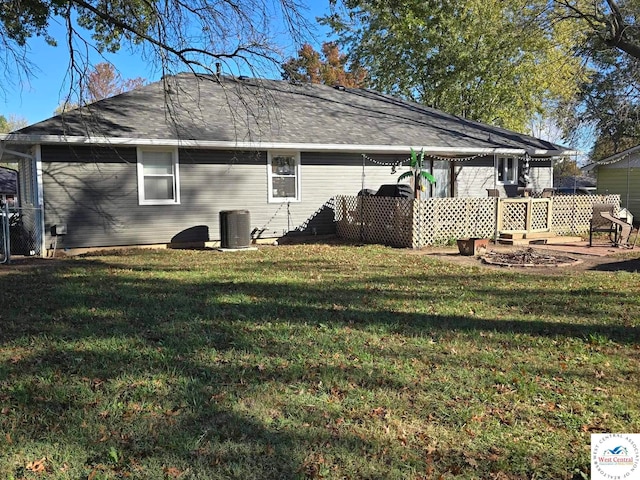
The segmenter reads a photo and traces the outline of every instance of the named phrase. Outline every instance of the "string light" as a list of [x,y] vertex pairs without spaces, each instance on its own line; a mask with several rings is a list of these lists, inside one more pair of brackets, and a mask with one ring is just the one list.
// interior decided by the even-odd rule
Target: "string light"
[[592,165],[599,166],[608,165],[619,162],[625,159],[631,155],[631,153],[628,153],[618,158],[613,159],[605,162],[604,161],[594,162],[594,164]]
[[[493,156],[490,154],[484,154],[486,153],[465,157],[446,157],[425,153],[424,156],[436,160],[458,162],[465,162],[474,160],[483,157]],[[383,162],[372,158],[365,154],[362,155],[364,159],[379,166],[389,166],[396,169],[406,163],[410,162],[411,158],[410,157],[400,161],[388,162]],[[519,156],[506,155],[517,160],[540,161],[548,161],[551,159],[547,157],[533,157],[527,154]]]
[[467,157],[445,157],[429,154],[425,154],[425,156],[429,157],[436,160],[445,161],[464,162],[473,160],[482,157],[486,156],[486,154],[479,154]]
[[361,155],[368,161],[377,165],[382,166],[389,166],[394,167],[396,168],[401,166],[406,162],[410,161],[410,158],[405,159],[400,161],[388,162],[382,162],[374,159],[364,154]]
[[[363,160],[362,165],[362,182],[364,190],[365,166],[365,162],[367,161],[380,166],[391,167],[391,175],[397,174],[397,168],[401,167],[403,164],[411,161],[411,157],[391,162],[383,162],[372,158],[365,154],[361,154]],[[518,161],[523,161],[523,169],[522,173],[525,184],[528,185],[530,181],[529,162],[542,161],[549,161],[553,158],[545,157],[532,157],[527,151],[525,154],[520,156],[508,155],[502,155],[505,157],[514,159]],[[428,157],[434,160],[456,162],[468,162],[483,157],[495,157],[495,154],[486,153],[478,154],[466,157],[445,157],[426,153],[422,153],[423,157]]]

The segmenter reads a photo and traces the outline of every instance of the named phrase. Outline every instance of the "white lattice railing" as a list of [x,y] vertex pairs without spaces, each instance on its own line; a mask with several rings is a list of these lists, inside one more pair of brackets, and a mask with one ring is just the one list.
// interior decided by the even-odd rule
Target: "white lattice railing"
[[552,208],[553,198],[541,198],[525,197],[523,198],[512,198],[500,200],[498,205],[497,226],[498,232],[504,233],[551,232]]
[[620,195],[595,196],[559,196],[541,199],[528,197],[503,199],[493,198],[438,198],[423,200],[368,196],[356,197],[340,196],[336,198],[335,217],[338,237],[370,243],[377,243],[400,247],[419,248],[423,246],[447,242],[458,238],[477,237],[482,238],[493,237],[498,232],[548,232],[559,235],[580,235],[588,233],[593,203],[608,203],[620,206]]

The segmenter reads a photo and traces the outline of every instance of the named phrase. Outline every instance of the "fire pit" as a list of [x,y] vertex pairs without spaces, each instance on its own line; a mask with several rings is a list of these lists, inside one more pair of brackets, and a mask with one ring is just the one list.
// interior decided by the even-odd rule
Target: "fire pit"
[[509,267],[554,267],[571,266],[581,263],[581,260],[566,255],[549,252],[544,252],[538,251],[532,248],[528,248],[511,252],[502,252],[490,251],[483,257],[483,261],[488,264]]

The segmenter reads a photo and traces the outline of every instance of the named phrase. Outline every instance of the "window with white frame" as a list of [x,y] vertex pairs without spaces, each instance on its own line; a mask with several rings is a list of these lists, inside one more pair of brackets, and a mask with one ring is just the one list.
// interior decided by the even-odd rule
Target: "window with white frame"
[[268,198],[269,202],[281,202],[300,201],[300,157],[299,153],[285,152],[269,152],[268,159]]
[[504,185],[513,185],[517,184],[518,179],[517,166],[517,158],[513,157],[499,156],[497,159],[497,182]]
[[177,149],[170,149],[138,148],[137,157],[138,190],[139,202],[140,205],[180,204],[179,189],[178,160],[178,153]]

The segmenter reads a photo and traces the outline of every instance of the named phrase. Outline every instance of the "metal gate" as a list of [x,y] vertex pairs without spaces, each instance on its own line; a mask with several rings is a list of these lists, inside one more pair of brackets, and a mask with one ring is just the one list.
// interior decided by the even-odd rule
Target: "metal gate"
[[21,256],[32,256],[41,255],[42,241],[39,225],[41,209],[30,207],[10,207],[6,203],[0,206],[0,263],[8,263],[12,255]]
[[0,200],[0,263],[7,263],[9,260],[10,245],[9,242],[10,234],[9,230],[8,213],[8,207]]

